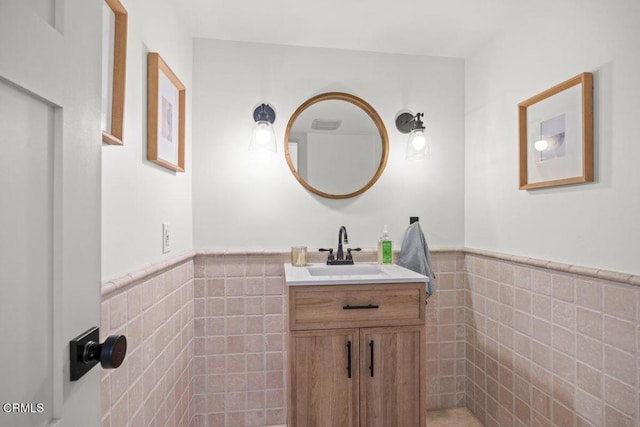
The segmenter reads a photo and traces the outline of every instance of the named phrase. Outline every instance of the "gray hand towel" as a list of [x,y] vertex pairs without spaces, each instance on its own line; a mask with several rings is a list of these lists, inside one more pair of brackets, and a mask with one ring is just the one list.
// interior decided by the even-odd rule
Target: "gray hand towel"
[[416,221],[409,226],[406,231],[403,240],[397,262],[397,264],[413,271],[425,275],[430,279],[427,285],[427,297],[435,292],[435,275],[433,271],[431,259],[428,246],[426,240],[419,223]]

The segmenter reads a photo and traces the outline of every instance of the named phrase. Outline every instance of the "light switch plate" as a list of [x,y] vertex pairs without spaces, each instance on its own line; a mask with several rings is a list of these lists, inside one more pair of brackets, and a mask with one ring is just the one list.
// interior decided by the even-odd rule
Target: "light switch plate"
[[171,242],[170,223],[167,222],[162,224],[162,247],[163,253],[167,253],[171,251]]

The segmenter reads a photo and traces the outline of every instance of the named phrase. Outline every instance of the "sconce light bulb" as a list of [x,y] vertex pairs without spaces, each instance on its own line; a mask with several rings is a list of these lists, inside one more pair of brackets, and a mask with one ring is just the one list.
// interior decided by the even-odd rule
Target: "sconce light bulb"
[[270,136],[271,132],[270,132],[268,123],[262,123],[258,125],[259,127],[256,134],[256,141],[259,145],[263,145],[268,143],[270,139]]
[[422,130],[413,130],[410,135],[407,143],[406,158],[407,160],[418,161],[426,160],[431,158],[432,150],[432,142],[431,137]]
[[249,151],[265,151],[276,152],[276,140],[273,127],[269,121],[256,121],[253,127],[252,134],[249,146]]
[[534,147],[536,150],[541,152],[547,149],[549,145],[548,141],[546,139],[543,139],[539,140],[534,143]]
[[425,136],[423,132],[416,132],[413,137],[411,142],[413,146],[414,149],[418,151],[422,150],[425,146],[426,144],[426,140]]

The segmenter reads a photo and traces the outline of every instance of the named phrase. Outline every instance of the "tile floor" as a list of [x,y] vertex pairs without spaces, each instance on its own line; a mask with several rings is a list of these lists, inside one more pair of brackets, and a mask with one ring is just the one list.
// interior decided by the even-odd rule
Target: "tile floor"
[[427,412],[427,427],[483,427],[483,424],[479,420],[475,418],[469,410],[465,408],[452,408],[454,409],[449,409],[430,411]]
[[[482,423],[472,415],[472,414],[467,408],[455,408],[451,409],[437,410],[427,411],[427,427],[484,427]],[[269,426],[272,427],[288,427],[285,425],[279,425],[277,426]]]

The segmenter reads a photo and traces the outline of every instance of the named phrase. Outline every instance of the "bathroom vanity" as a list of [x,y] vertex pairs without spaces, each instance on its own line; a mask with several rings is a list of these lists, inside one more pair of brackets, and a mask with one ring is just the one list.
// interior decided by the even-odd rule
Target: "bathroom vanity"
[[288,426],[424,426],[426,413],[425,318],[426,277],[395,265],[383,266],[363,263],[352,266],[332,266],[314,265],[306,267],[284,266],[289,298],[289,345],[288,349],[289,379]]

